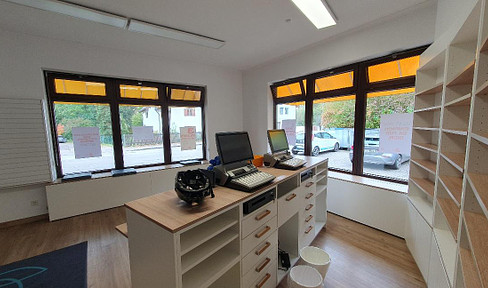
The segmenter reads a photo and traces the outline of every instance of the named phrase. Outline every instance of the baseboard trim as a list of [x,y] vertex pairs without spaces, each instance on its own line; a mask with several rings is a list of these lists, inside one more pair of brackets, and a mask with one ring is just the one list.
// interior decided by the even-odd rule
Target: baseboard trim
[[49,218],[47,213],[41,215],[25,218],[11,221],[0,223],[0,229],[8,228],[14,226],[26,224],[41,221],[50,219]]

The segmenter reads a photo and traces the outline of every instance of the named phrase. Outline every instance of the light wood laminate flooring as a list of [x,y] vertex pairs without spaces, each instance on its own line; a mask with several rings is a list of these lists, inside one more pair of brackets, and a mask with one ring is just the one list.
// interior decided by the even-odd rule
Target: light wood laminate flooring
[[[125,210],[121,207],[53,222],[41,221],[0,229],[0,266],[16,261],[58,249],[84,241],[88,241],[88,287],[101,287],[105,288],[114,287],[121,288],[130,287],[130,276],[127,239],[115,230],[115,226],[126,222]],[[419,271],[412,257],[407,248],[404,240],[360,224],[329,213],[327,233],[324,229],[314,241],[312,245],[325,249],[332,256],[332,262],[324,286],[328,288],[339,287],[346,287],[350,288],[359,287],[426,287]],[[285,279],[279,287],[286,287]]]

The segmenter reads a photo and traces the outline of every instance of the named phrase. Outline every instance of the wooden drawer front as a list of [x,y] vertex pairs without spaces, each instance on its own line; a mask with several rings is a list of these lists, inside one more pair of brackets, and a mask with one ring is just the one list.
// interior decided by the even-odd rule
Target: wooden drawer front
[[315,208],[312,208],[312,209],[303,214],[300,218],[301,224],[299,228],[300,228],[300,233],[302,233],[310,226],[314,226],[315,224],[315,216],[316,218],[315,212]]
[[250,214],[245,216],[245,218],[242,222],[242,239],[243,239],[260,226],[262,225],[277,214],[277,205],[276,201],[273,201],[255,211]]
[[243,287],[256,288],[275,288],[277,285],[277,260],[275,260],[275,261],[269,264],[268,265],[268,269],[264,269],[262,273],[259,273],[258,277],[249,285],[247,283],[245,278],[244,280]]
[[280,226],[292,217],[296,213],[298,212],[300,208],[303,204],[303,197],[300,197],[301,192],[303,192],[301,188],[297,188],[278,199],[278,226]]
[[277,252],[278,233],[276,229],[275,232],[261,243],[252,249],[242,260],[241,265],[242,271],[242,275],[245,275],[255,265],[264,259],[266,255],[273,251]]
[[301,216],[305,216],[307,214],[315,213],[311,211],[315,211],[316,206],[315,202],[315,198],[313,197],[309,199],[303,204],[303,205],[300,209],[300,214]]
[[303,182],[302,182],[300,186],[306,194],[309,191],[316,191],[316,186],[315,175],[314,177],[307,179]]
[[315,198],[316,192],[314,191],[309,191],[303,194],[304,201],[304,206],[302,207],[306,207],[309,204],[315,204]]
[[261,226],[251,232],[247,237],[242,240],[242,255],[247,255],[250,251],[254,249],[260,245],[265,243],[267,238],[275,232],[277,228],[277,217],[275,216],[267,222]]
[[243,286],[246,287],[250,285],[257,280],[262,278],[266,274],[270,267],[274,266],[277,261],[277,250],[276,245],[273,250],[269,251],[267,255],[258,261],[253,264],[251,268],[243,277]]

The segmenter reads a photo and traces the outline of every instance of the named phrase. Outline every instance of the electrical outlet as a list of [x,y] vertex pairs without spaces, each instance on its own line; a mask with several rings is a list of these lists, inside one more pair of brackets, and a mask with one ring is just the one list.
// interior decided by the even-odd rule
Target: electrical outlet
[[34,200],[30,202],[31,204],[31,206],[38,206],[39,204],[38,200]]

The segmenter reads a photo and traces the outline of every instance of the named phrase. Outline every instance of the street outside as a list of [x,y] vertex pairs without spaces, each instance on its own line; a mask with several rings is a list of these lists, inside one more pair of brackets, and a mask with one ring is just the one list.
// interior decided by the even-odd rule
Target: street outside
[[[408,180],[409,170],[409,160],[401,165],[400,169],[396,170],[388,168],[386,168],[382,165],[364,164],[364,174],[371,174],[389,178],[393,178],[406,181]],[[324,152],[320,153],[318,157],[329,158],[329,168],[333,168],[342,169],[350,171],[352,170],[352,164],[350,160],[349,155],[350,151],[344,150],[340,150],[336,152],[331,151],[329,152]]]
[[[112,169],[115,168],[113,152],[113,147],[110,145],[106,145],[102,144],[102,156],[89,158],[75,159],[73,143],[59,143],[60,151],[62,162],[63,173],[67,174],[88,171],[92,171]],[[142,147],[124,147],[124,158],[127,166],[148,165],[146,164],[164,163],[164,158],[162,146],[144,146]],[[172,160],[177,161],[202,158],[202,143],[197,143],[196,149],[181,151],[180,146],[178,145],[172,146]]]

